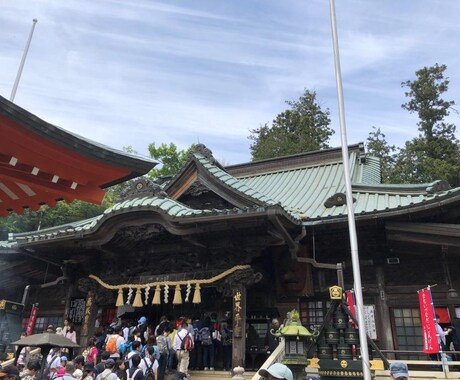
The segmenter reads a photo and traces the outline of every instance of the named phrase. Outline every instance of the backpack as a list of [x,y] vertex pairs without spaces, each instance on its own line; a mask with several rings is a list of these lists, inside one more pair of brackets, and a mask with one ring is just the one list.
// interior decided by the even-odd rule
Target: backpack
[[217,341],[220,342],[221,342],[222,338],[221,334],[219,330],[214,330],[212,334],[212,339]]
[[155,380],[155,375],[152,368],[153,368],[154,362],[152,362],[150,366],[148,366],[146,361],[147,360],[143,359],[145,364],[147,368],[144,375],[144,380]]
[[109,338],[106,345],[105,351],[109,353],[109,354],[113,354],[117,353],[117,344],[116,344],[118,337],[118,335],[113,335],[109,337]]
[[134,331],[136,328],[136,326],[132,326],[129,328],[128,335],[128,340],[130,341],[134,341]]
[[146,355],[145,354],[146,348],[149,346],[145,345],[143,346],[142,346],[140,354],[139,354],[142,359],[145,358]]
[[194,327],[194,335],[195,341],[200,341],[201,339],[199,332],[199,329],[196,327]]
[[134,380],[138,372],[142,370],[138,368],[139,369],[137,369],[134,371],[132,376],[130,378],[129,374],[129,370],[126,371],[127,375],[127,380]]
[[200,331],[200,335],[202,343],[202,345],[210,345],[212,344],[212,340],[210,328],[208,327],[203,327]]
[[122,358],[124,358],[128,353],[132,351],[132,342],[128,341],[128,342],[121,344],[119,348],[119,352]]
[[[56,354],[52,356],[50,361],[46,366],[43,375],[43,379],[51,379],[51,366],[56,359],[56,358],[60,355]],[[53,378],[56,378],[57,376],[58,375],[53,373]]]
[[223,345],[227,346],[232,345],[232,330],[225,328],[224,331],[223,341]]
[[166,339],[167,339],[165,336],[161,335],[156,338],[158,348],[159,348],[160,355],[166,355],[170,352],[169,351]]
[[193,339],[187,331],[187,333],[182,340],[178,334],[178,336],[181,341],[181,350],[190,351],[193,349]]

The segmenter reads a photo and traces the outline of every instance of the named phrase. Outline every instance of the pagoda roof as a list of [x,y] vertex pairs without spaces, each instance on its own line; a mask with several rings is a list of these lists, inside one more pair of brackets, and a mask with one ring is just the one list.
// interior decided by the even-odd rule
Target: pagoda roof
[[105,194],[103,188],[146,174],[157,164],[152,160],[138,157],[116,150],[69,132],[47,122],[0,96],[0,217],[12,211],[20,214],[26,207],[36,211],[43,204],[54,206],[58,200],[72,201],[76,199],[94,203],[101,203]]

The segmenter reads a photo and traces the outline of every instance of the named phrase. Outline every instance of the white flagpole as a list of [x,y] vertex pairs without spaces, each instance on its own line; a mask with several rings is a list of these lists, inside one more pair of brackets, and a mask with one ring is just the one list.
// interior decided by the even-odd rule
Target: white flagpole
[[335,12],[335,0],[330,0],[330,5],[331,25],[333,41],[335,68],[339,113],[342,153],[346,191],[346,197],[349,232],[353,272],[357,311],[361,357],[363,366],[363,374],[364,380],[371,380],[371,376],[367,338],[367,334],[364,322],[363,303],[362,289],[359,262],[358,246],[354,213],[352,188],[351,184],[349,158],[346,129],[343,93],[338,42]]
[[20,65],[18,71],[13,88],[11,93],[10,100],[12,102],[13,102],[15,97],[18,86],[23,69],[27,55],[30,45],[37,20],[38,19],[33,19],[33,23],[27,42],[25,47]]

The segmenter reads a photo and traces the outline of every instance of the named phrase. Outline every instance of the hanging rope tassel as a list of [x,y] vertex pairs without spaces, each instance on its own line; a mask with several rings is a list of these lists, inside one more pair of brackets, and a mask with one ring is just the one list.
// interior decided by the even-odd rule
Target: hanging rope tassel
[[173,300],[173,304],[182,304],[182,297],[180,285],[176,285],[175,290],[175,292]]
[[141,307],[143,306],[142,299],[141,288],[137,288],[136,294],[132,305],[134,307]]
[[116,301],[116,305],[114,306],[119,307],[123,306],[124,303],[123,298],[123,289],[119,289],[118,292],[117,300]]
[[195,286],[195,290],[193,298],[192,303],[197,304],[201,303],[201,298],[200,285],[198,282]]
[[152,301],[152,305],[160,305],[161,303],[161,290],[160,285],[157,285],[155,289],[154,296]]

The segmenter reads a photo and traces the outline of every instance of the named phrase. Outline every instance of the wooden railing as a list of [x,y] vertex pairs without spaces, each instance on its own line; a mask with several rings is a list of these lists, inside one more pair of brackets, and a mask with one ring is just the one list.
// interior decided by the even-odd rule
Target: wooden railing
[[[14,357],[13,359],[9,359],[1,362],[1,365],[3,368],[9,365],[15,364],[14,363]],[[32,350],[28,353],[29,356],[34,355],[38,355],[40,353],[41,349],[40,348],[36,348]]]
[[[452,351],[444,352],[444,359],[439,361],[428,360],[415,360],[393,359],[388,359],[389,363],[402,361],[408,365],[409,369],[409,374],[411,379],[429,380],[438,379],[460,379],[460,361],[448,361],[446,355],[456,354],[460,356],[460,352]],[[285,355],[285,343],[283,338],[280,343],[259,369],[266,369],[274,363],[282,361]],[[382,351],[386,356],[399,357],[405,355],[413,355],[428,356],[420,351],[406,351],[384,350]],[[389,370],[375,370],[375,380],[386,380],[390,378]],[[306,373],[318,377],[318,370],[314,368],[306,367]],[[257,371],[250,380],[259,380],[260,376]]]
[[[285,355],[285,342],[283,338],[281,338],[279,343],[277,347],[266,360],[259,369],[266,369],[272,365],[273,363],[280,362],[282,361]],[[260,375],[258,375],[258,371],[256,371],[256,374],[250,379],[253,380],[258,380],[260,379]]]
[[[452,378],[456,379],[460,378],[460,361],[452,361],[451,357],[460,357],[460,351],[447,351],[443,352],[442,360],[434,361],[436,360],[430,360],[427,355],[421,351],[412,351],[406,350],[402,351],[390,350],[381,350],[387,357],[390,356],[398,359],[388,361],[392,362],[401,361],[408,365],[410,373],[424,372],[430,371],[438,375],[434,378],[444,378],[448,379]],[[414,356],[416,355],[422,358],[420,359],[402,359],[406,356]]]

